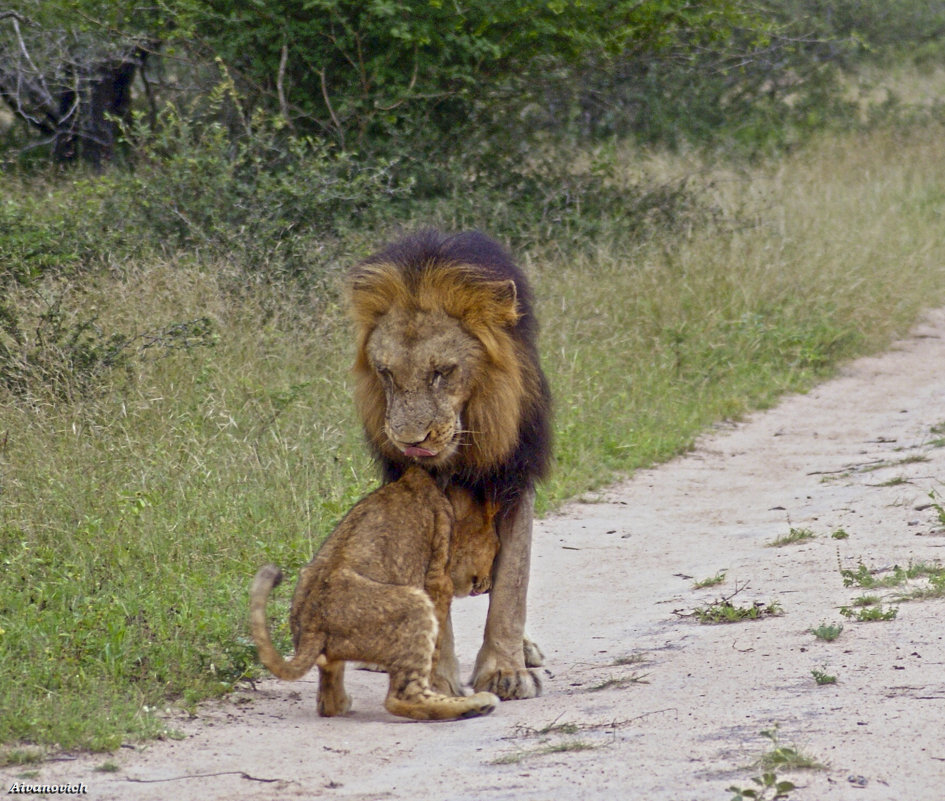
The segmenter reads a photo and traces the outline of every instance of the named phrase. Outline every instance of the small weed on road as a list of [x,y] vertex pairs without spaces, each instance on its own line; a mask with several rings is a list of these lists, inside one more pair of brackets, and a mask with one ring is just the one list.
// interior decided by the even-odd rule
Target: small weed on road
[[884,610],[881,604],[873,606],[863,606],[860,608],[853,608],[846,606],[840,607],[840,614],[849,619],[859,622],[868,622],[887,621],[895,619],[898,613],[898,607],[890,607]]
[[816,628],[810,630],[813,635],[818,639],[827,642],[835,641],[839,637],[843,630],[843,624],[829,624],[823,623]]
[[810,540],[816,538],[816,534],[812,530],[805,528],[796,528],[791,526],[788,533],[777,538],[768,543],[768,547],[780,547]]
[[697,607],[687,614],[676,613],[682,616],[693,616],[700,624],[720,624],[735,623],[781,615],[783,611],[779,603],[775,601],[770,602],[758,601],[747,605],[739,606],[732,603],[733,598],[750,586],[747,581],[740,585],[736,584],[735,590],[730,594],[704,606]]
[[706,578],[700,581],[696,581],[693,586],[694,589],[702,589],[712,587],[724,583],[726,575],[726,571],[720,571],[713,576]]
[[827,673],[825,667],[820,668],[822,669],[813,669],[811,673],[817,685],[819,686],[837,684],[837,677]]
[[755,783],[756,787],[743,788],[733,785],[726,789],[733,794],[731,801],[743,801],[748,798],[754,801],[776,801],[789,798],[790,792],[797,788],[792,782],[785,780],[779,780],[775,772],[767,772],[758,777],[754,777],[750,780]]

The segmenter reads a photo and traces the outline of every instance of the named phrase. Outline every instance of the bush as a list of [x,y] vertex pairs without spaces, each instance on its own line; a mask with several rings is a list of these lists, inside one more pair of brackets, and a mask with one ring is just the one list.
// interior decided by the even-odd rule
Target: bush
[[64,294],[51,298],[35,297],[28,302],[21,298],[16,302],[0,305],[0,388],[29,401],[46,400],[71,402],[98,394],[110,374],[130,371],[145,354],[160,355],[175,350],[214,346],[216,339],[213,323],[207,317],[151,328],[135,334],[107,330],[93,314],[83,313],[80,300],[73,299],[67,307]]
[[352,221],[388,200],[409,190],[409,181],[397,185],[389,161],[376,161],[365,165],[317,140],[292,135],[281,120],[259,111],[252,119],[242,116],[232,86],[223,80],[204,111],[166,107],[154,124],[148,124],[140,114],[126,136],[132,145],[132,169],[113,172],[103,179],[103,215],[119,222],[122,235],[133,240],[143,235],[159,250],[196,249],[236,260],[249,272],[301,276],[309,267],[312,248],[350,228]]
[[164,256],[185,252],[219,257],[253,275],[319,278],[309,274],[313,255],[390,200],[410,191],[409,178],[396,179],[389,159],[363,163],[314,139],[292,135],[281,120],[259,111],[252,119],[242,116],[232,85],[225,77],[205,103],[184,110],[168,104],[152,123],[139,113],[124,133],[129,150],[127,163],[103,174],[79,173],[68,188],[58,183],[47,193],[9,195],[0,207],[0,262],[7,277],[26,282],[49,271],[83,270],[103,261],[111,266],[148,253]]

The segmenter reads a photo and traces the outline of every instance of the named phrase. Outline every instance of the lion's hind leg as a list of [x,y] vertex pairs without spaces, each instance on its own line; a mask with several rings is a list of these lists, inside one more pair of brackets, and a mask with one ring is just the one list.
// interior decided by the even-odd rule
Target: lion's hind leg
[[[428,595],[412,588],[398,588],[398,594],[414,609],[409,618],[400,618],[397,625],[391,632],[386,661],[390,684],[384,707],[394,715],[419,720],[443,720],[469,718],[490,713],[500,700],[490,692],[483,692],[468,696],[448,696],[431,688],[433,665],[437,648],[438,622],[434,605]],[[414,596],[408,602],[407,595]]]
[[325,709],[332,708],[327,699],[338,699],[337,709],[343,707],[338,691],[342,694],[341,669],[332,667],[341,661],[364,661],[381,665],[389,674],[389,687],[385,706],[392,714],[419,720],[456,719],[488,714],[498,702],[498,698],[488,692],[466,697],[449,697],[431,690],[431,676],[438,631],[438,625],[433,603],[427,593],[416,587],[392,585],[371,580],[350,571],[342,571],[336,578],[332,594],[323,607],[328,636],[323,660],[319,660],[326,700]]
[[343,681],[345,665],[344,661],[326,661],[318,664],[319,669],[318,714],[324,717],[332,717],[346,714],[350,710],[351,700],[345,690]]

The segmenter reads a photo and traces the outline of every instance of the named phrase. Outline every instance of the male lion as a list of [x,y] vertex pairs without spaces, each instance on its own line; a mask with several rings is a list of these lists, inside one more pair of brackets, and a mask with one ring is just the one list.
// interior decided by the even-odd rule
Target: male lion
[[[502,546],[496,564],[483,644],[477,658],[472,682],[475,689],[492,691],[505,700],[538,696],[541,689],[538,673],[527,669],[541,664],[541,652],[524,638],[535,481],[545,476],[550,458],[550,393],[539,363],[536,344],[537,327],[527,280],[499,245],[476,231],[452,236],[426,230],[395,243],[353,268],[348,277],[349,304],[357,332],[355,399],[368,442],[387,482],[397,479],[409,465],[419,464],[439,479],[471,490],[478,500],[498,503],[498,533]],[[445,692],[461,693],[450,628],[446,630],[435,686]]]
[[362,660],[378,664],[390,674],[385,707],[394,715],[423,720],[464,718],[491,713],[499,699],[486,691],[466,697],[453,697],[432,691],[430,682],[439,654],[452,597],[488,591],[493,562],[500,545],[494,526],[495,507],[476,503],[469,492],[450,487],[445,495],[427,472],[417,467],[407,470],[398,481],[383,486],[360,501],[346,515],[300,575],[289,615],[296,655],[287,662],[274,648],[267,628],[265,608],[271,589],[281,581],[281,571],[271,564],[259,569],[251,588],[251,626],[261,662],[277,677],[292,680],[303,677],[315,664],[319,669],[318,711],[321,716],[342,715],[351,708],[343,683],[345,660]]

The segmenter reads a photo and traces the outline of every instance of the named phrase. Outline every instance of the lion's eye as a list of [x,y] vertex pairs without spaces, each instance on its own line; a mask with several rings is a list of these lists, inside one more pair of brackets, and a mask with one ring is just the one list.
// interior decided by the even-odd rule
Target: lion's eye
[[391,371],[387,368],[382,366],[377,366],[375,370],[377,374],[385,383],[389,383],[392,379]]
[[435,369],[431,375],[431,385],[436,386],[440,384],[444,379],[448,379],[455,369],[455,365],[448,365]]

